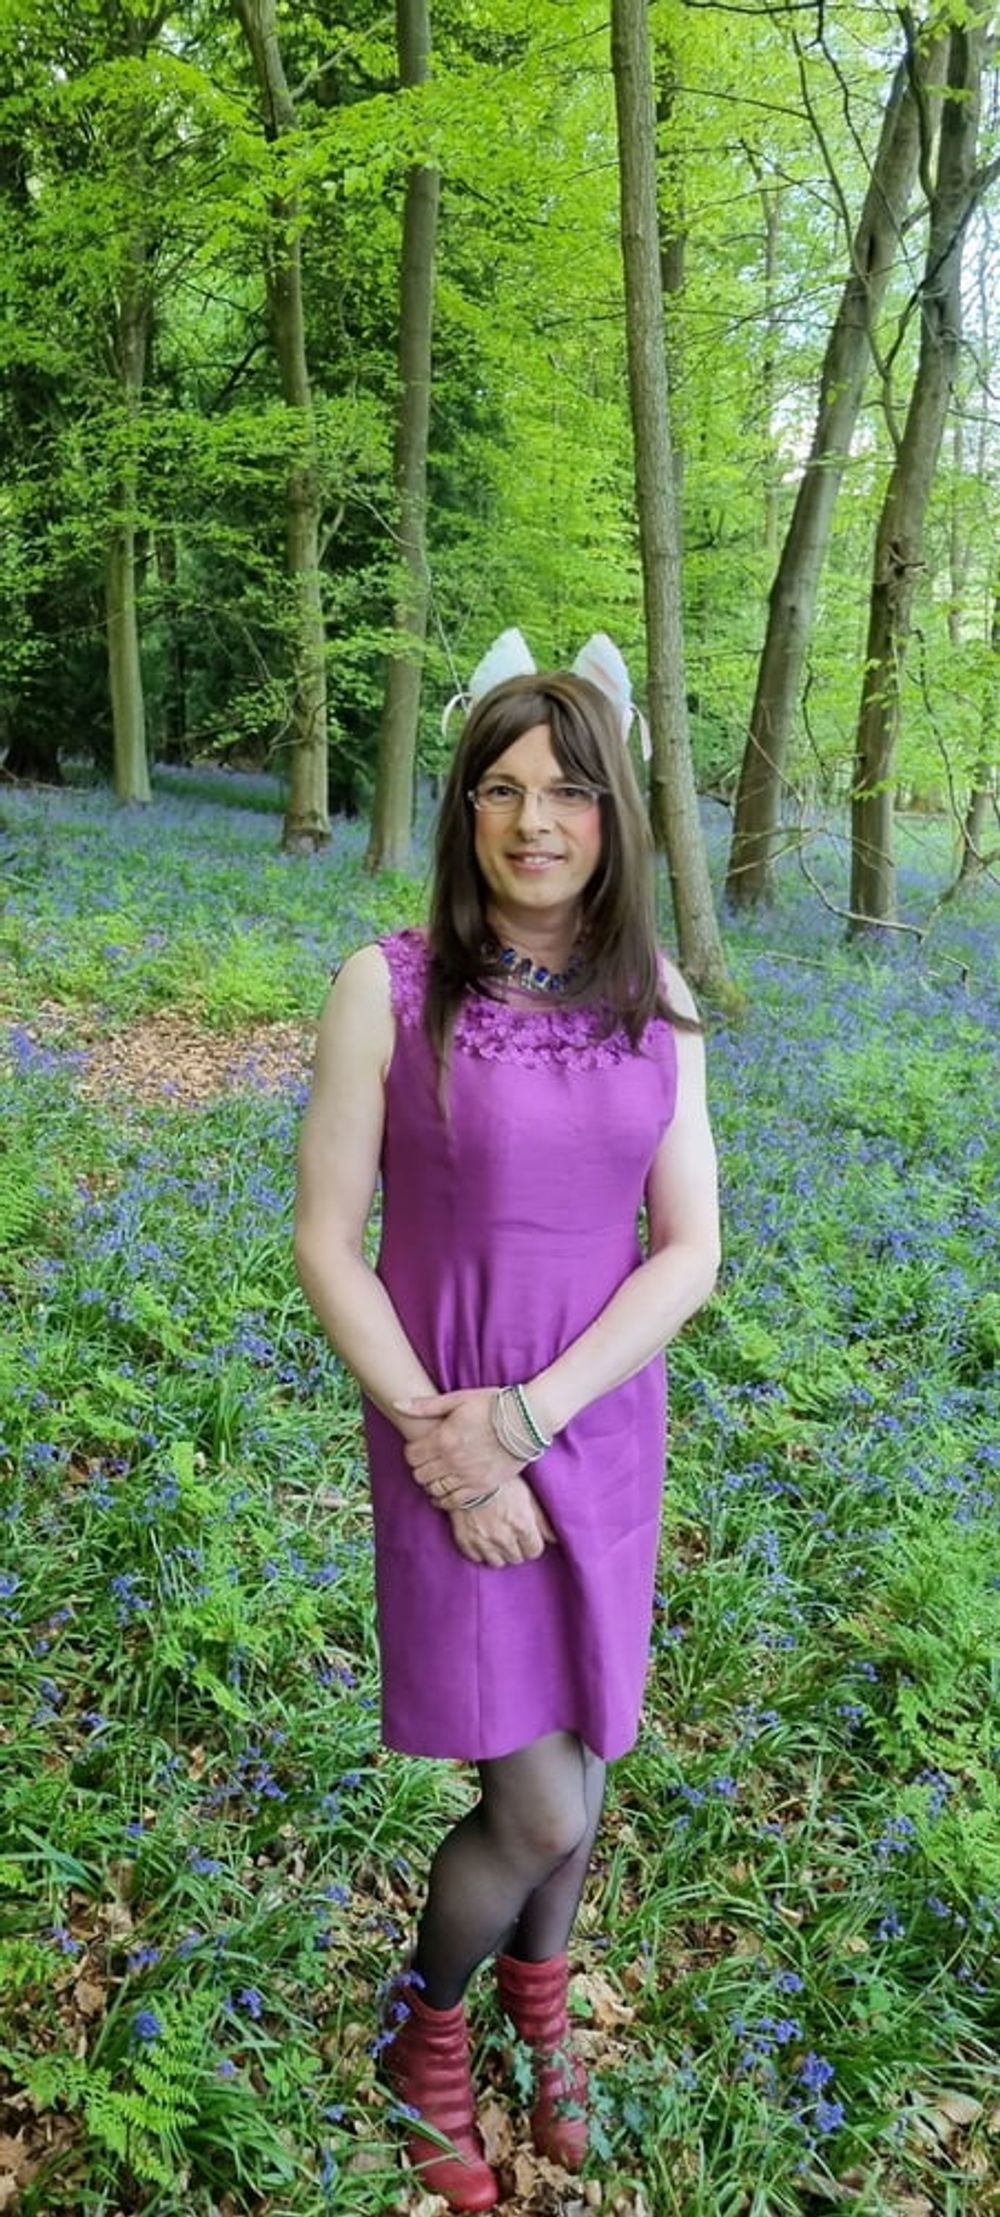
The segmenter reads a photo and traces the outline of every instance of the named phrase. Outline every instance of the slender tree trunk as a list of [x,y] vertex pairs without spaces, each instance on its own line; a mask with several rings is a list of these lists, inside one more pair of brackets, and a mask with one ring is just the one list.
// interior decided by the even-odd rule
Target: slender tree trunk
[[[299,214],[296,198],[286,195],[275,199],[273,233],[266,264],[269,309],[282,399],[297,422],[298,452],[287,479],[285,525],[286,572],[291,596],[291,693],[288,740],[290,775],[282,844],[291,851],[312,851],[329,839],[326,641],[320,570],[322,499],[314,407],[307,354]],[[233,0],[250,51],[260,91],[266,138],[274,142],[294,128],[296,119],[278,39],[275,0]]]
[[187,723],[188,657],[179,574],[178,539],[171,530],[156,535],[156,556],[166,631],[166,669],[163,691],[164,752],[167,760],[176,763],[184,760]]
[[[435,255],[440,175],[434,167],[414,165],[409,172],[405,197],[400,281],[399,396],[395,466],[402,579],[394,616],[395,643],[387,661],[377,757],[377,770],[367,867],[373,870],[404,864],[410,853],[415,761],[429,595],[425,529]],[[405,86],[421,84],[429,76],[431,35],[429,0],[396,0],[400,82]]]
[[949,644],[955,651],[961,647],[963,602],[968,578],[970,547],[963,509],[965,452],[964,421],[960,412],[954,418],[952,437],[952,469],[953,479],[949,525],[949,597],[947,617]]
[[[869,364],[871,335],[884,297],[917,172],[921,146],[921,108],[941,65],[940,45],[923,60],[917,50],[899,64],[883,120],[879,144],[852,249],[852,265],[825,351],[813,438],[769,598],[768,620],[738,788],[725,897],[734,906],[745,907],[773,897],[773,860],[791,726],[813,623],[819,581],[828,545],[835,504],[856,424]],[[911,72],[920,72],[920,91],[915,91]]]
[[1000,586],[994,592],[990,642],[992,657],[983,696],[980,753],[962,826],[962,849],[959,870],[959,881],[975,874],[983,865],[983,840],[988,813],[994,800],[1000,718]]
[[851,935],[894,920],[893,795],[894,754],[900,719],[901,685],[914,593],[921,568],[924,523],[959,358],[962,252],[969,218],[982,184],[974,172],[985,42],[982,30],[954,27],[949,36],[948,66],[925,268],[920,297],[920,340],[917,370],[900,447],[891,472],[876,533],[864,675],[857,730],[852,801]]
[[649,667],[648,687],[653,753],[651,791],[654,838],[668,856],[680,961],[693,983],[713,995],[725,997],[729,990],[700,821],[689,739],[681,615],[681,570],[676,494],[673,473],[657,207],[653,73],[647,0],[611,0],[611,46],[617,116],[629,382]]
[[117,486],[117,519],[112,528],[106,556],[105,593],[109,682],[113,737],[114,787],[121,804],[147,805],[151,799],[138,616],[137,540],[137,471],[134,442],[149,343],[151,311],[144,275],[145,245],[137,236],[133,242],[115,320],[112,349],[124,407],[123,448]]

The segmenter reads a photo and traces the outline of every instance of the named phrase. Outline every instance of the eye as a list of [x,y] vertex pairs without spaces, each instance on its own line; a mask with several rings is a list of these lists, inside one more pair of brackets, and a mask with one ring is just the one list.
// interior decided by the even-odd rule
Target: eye
[[590,805],[596,796],[593,788],[569,782],[563,782],[551,787],[551,796],[554,804],[580,808]]
[[480,788],[481,797],[489,803],[514,802],[519,796],[521,788],[506,782],[495,780],[487,780]]

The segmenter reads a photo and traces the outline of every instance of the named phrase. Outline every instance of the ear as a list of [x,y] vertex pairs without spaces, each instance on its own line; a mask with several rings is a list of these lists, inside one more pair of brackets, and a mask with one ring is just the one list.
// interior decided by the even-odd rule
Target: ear
[[534,673],[538,667],[520,630],[514,627],[506,630],[496,639],[477,665],[469,681],[468,692],[472,701],[477,701],[499,684],[514,676]]
[[446,737],[449,719],[456,707],[461,706],[466,709],[508,678],[518,675],[532,674],[538,669],[520,629],[512,626],[499,635],[476,666],[466,689],[457,691],[446,704],[441,720],[442,735]]
[[633,717],[638,721],[643,758],[647,761],[651,758],[651,745],[647,723],[633,700],[631,682],[627,667],[619,649],[607,633],[599,632],[591,636],[577,655],[572,666],[574,673],[583,677],[598,687],[619,711],[622,742],[627,744]]

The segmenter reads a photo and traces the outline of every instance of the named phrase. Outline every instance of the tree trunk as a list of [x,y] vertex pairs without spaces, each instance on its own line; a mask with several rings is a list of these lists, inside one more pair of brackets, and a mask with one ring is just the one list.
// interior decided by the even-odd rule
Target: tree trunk
[[994,594],[990,640],[992,659],[984,691],[982,714],[980,758],[975,771],[962,828],[962,848],[959,872],[960,881],[973,875],[984,866],[983,839],[988,813],[995,796],[998,727],[1000,723],[1000,586]]
[[[835,504],[857,420],[869,364],[871,336],[887,286],[918,167],[921,143],[921,107],[941,65],[940,44],[922,61],[917,48],[898,66],[883,120],[879,143],[852,248],[852,265],[825,351],[813,439],[769,597],[768,619],[738,787],[726,887],[727,900],[738,908],[773,898],[773,859],[791,726],[813,623],[819,582],[828,544]],[[914,89],[911,72],[920,72],[920,91]]]
[[[402,581],[394,613],[395,644],[387,659],[367,868],[372,870],[404,864],[410,853],[416,747],[429,593],[425,532],[435,252],[440,178],[437,169],[416,164],[408,174],[404,209],[400,283],[399,396],[395,465]],[[431,38],[429,0],[396,0],[400,84],[417,86],[428,77]]]
[[112,352],[124,406],[123,451],[117,486],[118,517],[111,531],[106,557],[105,592],[109,686],[112,721],[114,786],[118,800],[124,805],[148,805],[151,798],[147,753],[145,711],[138,618],[137,535],[136,521],[137,475],[134,442],[149,343],[151,311],[145,277],[146,245],[137,235],[131,244],[112,336]]
[[166,669],[163,688],[163,734],[165,759],[173,763],[184,761],[187,726],[188,654],[179,572],[178,537],[167,529],[156,536],[156,557],[166,631]]
[[[290,630],[291,692],[288,722],[289,785],[282,844],[291,851],[311,852],[329,839],[326,643],[320,572],[322,501],[314,408],[307,353],[298,204],[293,196],[284,195],[273,201],[273,232],[266,263],[269,308],[282,400],[297,419],[300,453],[290,469],[286,489],[285,550],[291,601]],[[277,35],[275,0],[233,0],[250,51],[261,96],[265,136],[272,142],[294,129],[296,120]]]
[[900,718],[900,691],[913,599],[922,562],[924,522],[959,359],[962,251],[969,218],[982,184],[974,172],[985,36],[982,31],[953,27],[949,37],[948,66],[924,276],[920,293],[920,339],[917,370],[900,447],[891,472],[876,533],[864,675],[857,730],[852,801],[851,934],[875,930],[895,917],[895,872],[893,854],[893,763]]
[[667,855],[680,961],[691,981],[711,995],[725,997],[729,990],[702,834],[689,740],[681,615],[681,570],[676,495],[673,473],[657,207],[653,76],[647,0],[611,0],[611,43],[619,146],[621,234],[624,272],[629,383],[649,668],[648,687],[653,753],[651,793],[654,838]]

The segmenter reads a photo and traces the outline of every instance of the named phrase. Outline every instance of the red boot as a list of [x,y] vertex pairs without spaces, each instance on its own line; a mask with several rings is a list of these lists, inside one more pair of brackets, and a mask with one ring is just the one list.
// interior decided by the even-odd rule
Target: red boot
[[470,2069],[468,2033],[462,2003],[444,2011],[430,2008],[407,1981],[404,1990],[390,2006],[389,2017],[394,2019],[402,2006],[406,2013],[384,2048],[381,2067],[401,2102],[419,2111],[424,2122],[452,2144],[453,2153],[443,2151],[414,2125],[407,2130],[407,2151],[427,2192],[445,2197],[454,2212],[492,2211],[499,2199],[499,2183],[486,2160],[482,2139],[477,2129]]
[[535,1964],[500,1954],[496,1963],[500,2003],[519,2035],[535,2052],[536,2096],[531,2116],[532,2139],[537,2152],[573,2172],[580,2169],[588,2146],[586,2107],[589,2080],[582,2060],[572,2052],[567,2012],[568,1959],[564,1956]]

